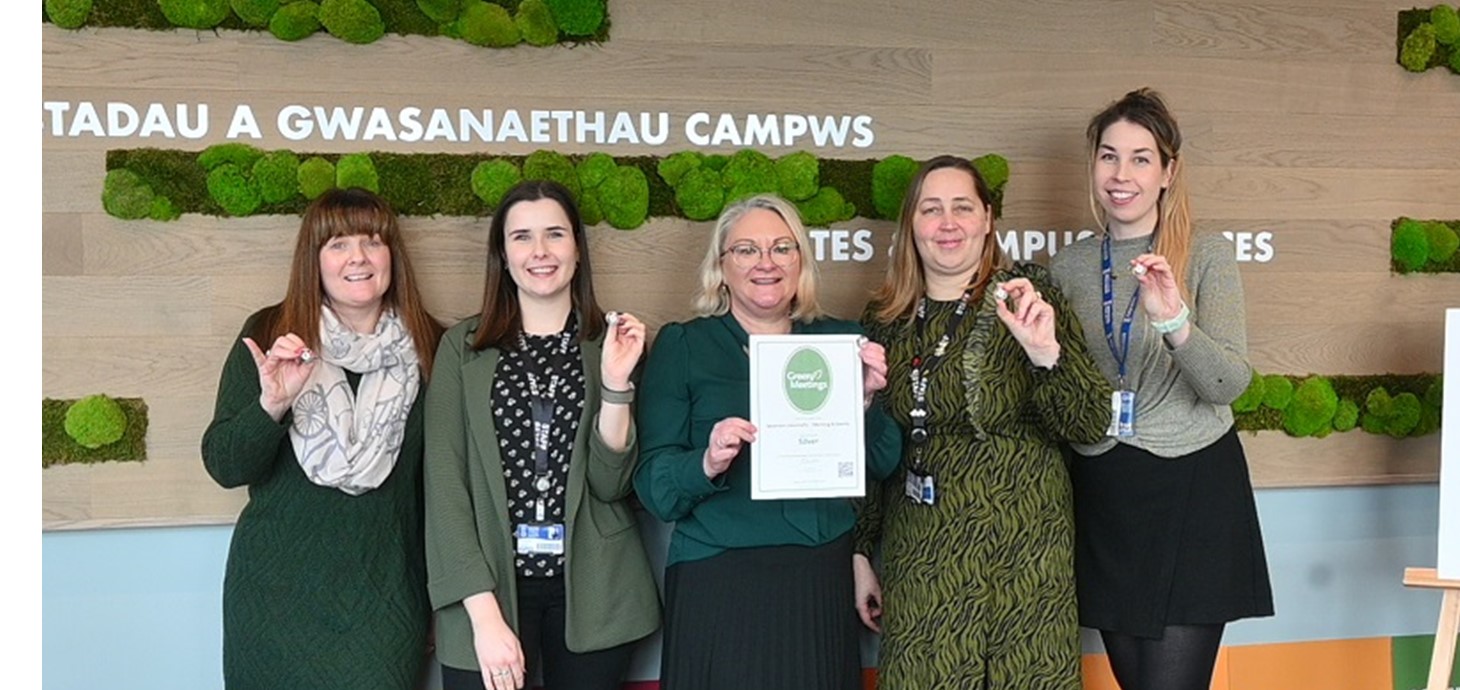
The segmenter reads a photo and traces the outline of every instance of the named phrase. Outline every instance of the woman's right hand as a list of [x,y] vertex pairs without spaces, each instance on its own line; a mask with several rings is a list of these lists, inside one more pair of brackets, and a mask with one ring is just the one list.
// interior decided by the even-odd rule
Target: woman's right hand
[[869,560],[864,554],[853,554],[854,587],[856,610],[864,625],[873,632],[881,633],[879,620],[882,614],[882,595],[878,578]]
[[280,421],[302,390],[318,360],[314,359],[307,364],[300,359],[301,355],[308,350],[306,343],[294,333],[288,333],[278,338],[267,352],[262,351],[251,338],[243,337],[243,342],[249,350],[258,369],[260,388],[260,406],[276,421]]
[[744,418],[728,417],[716,423],[709,435],[709,446],[703,455],[703,468],[707,478],[714,479],[725,472],[741,450],[742,444],[754,442],[757,428]]
[[474,648],[485,690],[516,690],[523,687],[525,682],[525,661],[518,638],[505,621],[493,592],[488,591],[469,596],[463,602],[472,625]]

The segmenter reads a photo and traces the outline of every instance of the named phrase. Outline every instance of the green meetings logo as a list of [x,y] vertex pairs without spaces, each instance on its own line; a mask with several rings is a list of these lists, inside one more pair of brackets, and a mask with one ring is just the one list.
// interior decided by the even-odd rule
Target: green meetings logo
[[824,355],[815,348],[803,347],[792,354],[786,364],[783,378],[787,399],[794,408],[805,413],[813,413],[822,408],[830,397],[831,379],[830,367]]

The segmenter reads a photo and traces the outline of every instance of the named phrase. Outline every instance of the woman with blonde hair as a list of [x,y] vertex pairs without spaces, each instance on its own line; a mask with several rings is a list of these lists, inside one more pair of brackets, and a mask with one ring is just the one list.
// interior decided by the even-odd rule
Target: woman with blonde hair
[[214,416],[201,442],[207,472],[223,487],[248,486],[249,499],[234,528],[224,583],[224,682],[230,690],[293,688],[370,688],[410,690],[420,682],[429,622],[421,517],[422,397],[442,328],[424,309],[394,211],[383,199],[363,189],[328,190],[307,208],[297,236],[285,300],[250,316],[223,367]]
[[[749,451],[758,431],[750,422],[748,337],[753,334],[809,334],[860,333],[857,323],[825,317],[817,301],[817,267],[805,252],[809,241],[794,207],[777,197],[757,196],[729,205],[718,220],[700,270],[701,288],[694,301],[699,318],[661,328],[644,372],[639,420],[642,461],[634,481],[642,503],[661,520],[674,522],[665,577],[666,615],[661,680],[664,690],[854,690],[861,687],[856,617],[848,605],[852,595],[850,533],[855,518],[849,498],[751,501]],[[893,471],[898,457],[898,430],[871,397],[885,385],[886,364],[879,344],[862,346],[867,475],[880,478]]]
[[[890,413],[905,431],[903,470],[873,488],[858,518],[855,545],[856,605],[865,626],[882,633],[878,680],[881,689],[1079,690],[1079,643],[1076,623],[1071,488],[1059,444],[1067,440],[1093,442],[1103,432],[1109,391],[1086,351],[1077,321],[1041,266],[1009,264],[996,244],[990,189],[967,159],[942,155],[923,164],[905,194],[887,277],[862,317],[870,337],[886,344],[889,384],[883,394]],[[881,577],[871,564],[880,548]]]
[[1050,268],[1083,323],[1094,352],[1100,370],[1117,391],[1107,438],[1074,444],[1073,478],[1076,495],[1078,587],[1081,625],[1099,629],[1117,679],[1125,690],[1205,690],[1209,685],[1225,622],[1245,617],[1271,615],[1273,609],[1265,557],[1245,455],[1234,428],[1230,404],[1249,384],[1243,292],[1232,246],[1219,235],[1193,235],[1179,126],[1159,95],[1147,88],[1131,92],[1093,117],[1087,129],[1091,177],[1090,196],[1102,232],[1059,251]]

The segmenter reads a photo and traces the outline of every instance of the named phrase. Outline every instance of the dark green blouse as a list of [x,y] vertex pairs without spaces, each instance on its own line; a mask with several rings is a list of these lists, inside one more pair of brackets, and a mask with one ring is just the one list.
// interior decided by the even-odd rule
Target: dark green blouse
[[[641,462],[635,477],[636,492],[647,509],[662,520],[676,522],[668,555],[668,564],[709,558],[731,548],[783,545],[823,545],[849,532],[855,522],[851,499],[810,499],[782,501],[751,501],[748,447],[715,481],[706,477],[701,463],[714,424],[727,417],[750,418],[748,335],[731,315],[668,324],[661,330],[649,356],[639,394],[638,422]],[[896,470],[901,450],[900,430],[876,403],[865,416],[866,456],[869,476],[880,481]],[[862,333],[856,322],[824,318],[811,323],[793,322],[793,334]]]

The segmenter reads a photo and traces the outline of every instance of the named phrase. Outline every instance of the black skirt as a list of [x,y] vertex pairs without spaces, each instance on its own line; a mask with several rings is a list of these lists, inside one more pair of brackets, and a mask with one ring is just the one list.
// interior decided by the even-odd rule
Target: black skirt
[[661,690],[860,690],[859,621],[854,610],[850,534],[830,543],[819,547],[787,546],[732,549],[708,559],[673,564],[666,571],[666,607],[661,676]]
[[1182,457],[1164,458],[1122,443],[1096,458],[1076,456],[1073,476],[1076,516],[1076,571],[1080,622],[1082,626],[1149,638],[1161,638],[1165,625],[1218,624],[1242,618],[1273,615],[1270,582],[1247,463],[1235,430],[1230,430],[1212,445]]

